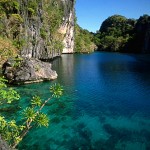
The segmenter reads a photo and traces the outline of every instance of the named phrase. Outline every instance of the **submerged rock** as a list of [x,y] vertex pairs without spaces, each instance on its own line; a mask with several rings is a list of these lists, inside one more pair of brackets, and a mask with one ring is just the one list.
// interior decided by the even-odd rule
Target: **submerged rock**
[[57,78],[57,73],[51,69],[51,64],[47,62],[44,62],[34,58],[29,58],[17,57],[15,58],[11,58],[6,61],[3,65],[2,70],[3,74],[9,82],[9,83],[18,84],[29,83],[38,82],[46,80],[52,80]]

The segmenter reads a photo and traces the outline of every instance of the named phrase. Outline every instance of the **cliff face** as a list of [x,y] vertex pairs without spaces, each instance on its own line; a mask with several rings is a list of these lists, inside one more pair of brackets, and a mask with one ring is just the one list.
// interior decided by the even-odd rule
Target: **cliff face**
[[4,37],[11,39],[19,50],[21,55],[30,58],[32,57],[40,59],[50,59],[57,56],[61,55],[61,53],[72,53],[74,46],[74,0],[17,0],[12,0],[10,3],[10,0],[0,2],[0,8],[2,8],[0,20],[0,31]]
[[69,15],[68,18],[65,19],[65,21],[61,27],[60,26],[59,32],[63,34],[64,34],[64,40],[63,38],[64,47],[62,53],[73,53],[74,51],[74,10],[72,10]]
[[[43,7],[46,5],[47,1],[40,1],[37,6],[36,15],[30,19],[29,12],[26,11],[25,5],[26,6],[27,1],[22,0],[22,3],[20,0],[20,6],[22,11],[20,12],[25,21],[24,22],[21,28],[25,30],[24,31],[25,36],[23,35],[24,40],[28,43],[27,45],[23,46],[21,53],[21,55],[28,57],[32,57],[40,59],[48,59],[61,55],[61,53],[73,53],[74,43],[74,1],[68,0],[49,1],[50,5],[48,4],[47,3],[47,8]],[[51,6],[56,8],[54,9],[62,9],[60,14],[54,14],[54,17],[56,17],[56,18],[50,17],[52,18],[48,18],[49,13],[54,13],[52,12],[46,13],[47,9],[51,9]],[[58,18],[59,16],[59,21],[55,23],[55,18],[57,21],[57,16]],[[52,27],[50,26],[55,26],[53,27],[58,29],[53,29],[56,31],[53,31]],[[48,21],[43,19],[45,16]],[[58,13],[60,12],[55,12]],[[41,35],[44,34],[46,35]],[[46,37],[41,37],[44,36]]]
[[[74,25],[75,27],[74,18],[75,20],[74,16],[75,18],[74,4],[74,0],[62,0],[63,2],[64,7],[65,5],[65,15],[63,19],[63,23],[61,25],[59,29],[59,33],[63,35],[64,35],[64,37],[63,41],[64,47],[62,53],[73,53],[74,49]],[[69,6],[70,4],[70,8],[66,6]]]

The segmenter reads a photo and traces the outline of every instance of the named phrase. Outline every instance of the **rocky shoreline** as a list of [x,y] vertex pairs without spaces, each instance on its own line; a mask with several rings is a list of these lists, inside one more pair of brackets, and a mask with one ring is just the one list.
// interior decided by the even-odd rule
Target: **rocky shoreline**
[[40,82],[48,80],[52,80],[56,79],[58,75],[57,75],[56,71],[52,70],[51,67],[51,63],[47,62],[44,62],[35,58],[27,58],[21,57],[17,57],[15,58],[11,58],[6,61],[3,65],[2,68],[2,72],[5,77],[8,81],[9,83],[14,84],[26,84],[31,83]]

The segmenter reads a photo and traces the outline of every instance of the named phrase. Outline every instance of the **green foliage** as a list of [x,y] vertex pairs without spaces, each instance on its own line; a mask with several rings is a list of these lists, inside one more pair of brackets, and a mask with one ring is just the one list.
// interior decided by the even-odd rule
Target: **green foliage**
[[29,0],[27,4],[28,16],[30,17],[34,17],[32,16],[36,15],[38,6],[38,0]]
[[62,52],[64,47],[64,45],[62,41],[60,40],[53,40],[53,44],[54,44],[53,48],[58,52]]
[[13,13],[17,13],[19,9],[19,4],[17,0],[0,0],[0,6],[1,10],[0,13],[2,14],[6,14],[8,17],[8,15]]
[[0,67],[10,56],[15,57],[17,54],[17,50],[15,46],[13,45],[12,41],[6,38],[4,38],[0,37]]
[[5,83],[6,82],[8,81],[2,77],[0,77],[0,89],[6,88],[7,87]]
[[23,59],[20,57],[18,56],[14,58],[14,62],[15,61],[13,65],[13,67],[18,68],[16,67],[20,67]]
[[28,3],[28,12],[30,8],[31,11],[31,8],[34,13],[35,13],[38,7],[38,4],[36,0],[29,0]]
[[3,82],[7,82],[6,81],[4,78],[0,78],[0,106],[1,104],[10,103],[15,100],[19,100],[20,96],[19,95],[16,91],[11,88],[7,88],[6,84]]
[[34,121],[34,120],[36,116],[36,110],[35,112],[34,108],[28,107],[23,111],[23,118],[26,119],[26,122]]
[[96,45],[93,43],[93,39],[94,37],[92,33],[91,33],[87,30],[82,29],[79,25],[76,25],[75,28],[75,52],[81,53],[85,53],[92,52],[96,49]]
[[35,10],[31,8],[28,8],[28,12],[29,16],[33,16],[35,14]]
[[14,20],[16,24],[19,24],[23,22],[23,18],[18,14],[12,14],[11,16],[13,20],[13,22]]
[[18,4],[17,0],[1,0],[0,3],[0,30],[1,36],[8,37],[10,38],[11,34],[17,33],[17,28],[18,24],[23,22],[23,21],[20,15],[18,14],[17,14],[19,7],[19,2]]
[[47,35],[47,33],[45,29],[44,28],[40,28],[40,34],[43,39],[46,39]]
[[[51,97],[44,101],[43,102],[39,96],[34,96],[31,101],[31,106],[30,106],[26,108],[22,111],[22,119],[24,122],[23,124],[21,123],[22,121],[19,123],[18,123],[14,120],[8,120],[8,118],[6,119],[1,113],[0,116],[0,134],[4,140],[6,140],[11,148],[15,148],[18,144],[24,137],[32,127],[39,127],[43,126],[47,127],[49,124],[49,119],[47,115],[41,112],[44,106],[54,97],[60,97],[63,93],[62,85],[61,87],[60,84],[55,84],[50,87],[50,91],[52,95]],[[7,88],[6,84],[3,82],[7,82],[6,81],[4,78],[0,78],[0,104],[2,107],[5,103],[5,102],[9,104],[13,102],[14,100],[18,100],[20,97],[18,93],[14,90],[11,88]]]
[[19,135],[21,131],[22,132],[24,130],[25,126],[21,125],[17,125],[15,120],[8,121],[2,116],[0,116],[0,133],[4,140],[5,139],[8,143],[10,146],[12,142],[14,142],[18,144],[22,139]]
[[119,31],[120,32],[123,30],[125,30],[126,22],[127,22],[127,18],[123,17],[125,16],[118,15],[114,15],[112,16],[107,18],[102,24],[100,30],[100,32],[114,32],[114,35],[116,31],[117,33],[115,34],[119,35]]
[[38,96],[34,96],[31,101],[31,105],[34,106],[39,106],[40,107],[42,103],[42,101],[40,97]]
[[46,24],[50,24],[50,29],[49,27],[50,32],[52,35],[55,34],[55,33],[58,29],[60,26],[62,22],[62,20],[64,13],[64,8],[61,6],[63,6],[61,2],[62,1],[56,0],[51,0],[50,2],[46,3],[45,2],[44,10],[45,14],[44,12],[44,23]]
[[51,86],[50,89],[50,93],[51,93],[53,97],[60,98],[58,97],[62,96],[63,92],[63,87],[59,84],[55,84]]
[[62,1],[58,0],[52,0],[50,1],[43,1],[43,14],[42,18],[43,22],[43,26],[40,29],[40,34],[43,39],[46,40],[48,49],[52,54],[52,56],[54,52],[60,54],[61,54],[62,51],[64,47],[63,40],[64,36],[63,35],[58,32],[60,31],[58,31],[61,25],[66,14],[65,14],[67,10],[68,6],[67,5],[66,9]]
[[13,44],[17,49],[21,49],[25,44],[25,40],[23,39],[15,39],[13,40]]
[[113,15],[115,16],[108,17],[102,24],[100,30],[96,33],[94,37],[94,41],[99,48],[99,50],[110,51],[128,52],[128,53],[132,52],[133,53],[148,52],[150,47],[150,45],[148,41],[146,42],[146,38],[148,40],[149,36],[150,22],[150,17],[149,15],[145,15],[141,16],[138,20],[130,19],[128,19],[122,16],[118,15]]
[[115,51],[124,51],[126,47],[125,47],[128,42],[134,35],[134,28],[136,21],[132,19],[128,19],[123,16],[119,15],[114,15],[110,17],[109,17],[103,22],[99,31],[99,32],[96,33],[95,36],[94,40],[96,44],[99,48],[100,50]]
[[43,126],[48,127],[49,123],[49,119],[46,114],[43,113],[39,113],[35,119],[35,123],[36,122],[38,127],[39,127]]

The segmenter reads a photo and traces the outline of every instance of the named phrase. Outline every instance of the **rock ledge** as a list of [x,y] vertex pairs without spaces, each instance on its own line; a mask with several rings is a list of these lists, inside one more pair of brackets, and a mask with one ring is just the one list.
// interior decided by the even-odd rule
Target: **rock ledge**
[[11,58],[6,61],[3,65],[2,70],[3,74],[9,82],[10,83],[17,84],[21,84],[30,83],[39,82],[47,80],[53,80],[57,78],[57,73],[51,69],[51,64],[47,62],[44,62],[34,58],[29,58],[18,57],[14,58]]

